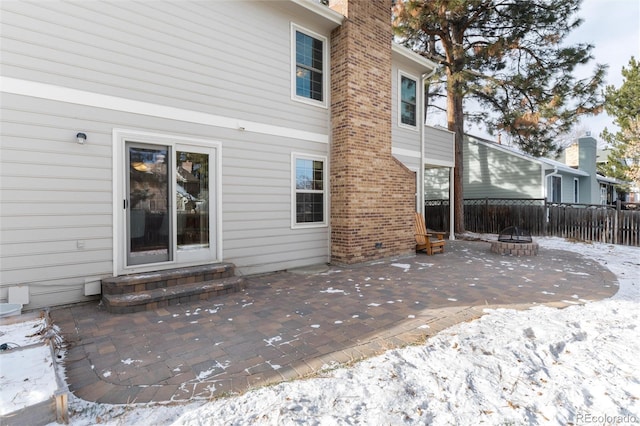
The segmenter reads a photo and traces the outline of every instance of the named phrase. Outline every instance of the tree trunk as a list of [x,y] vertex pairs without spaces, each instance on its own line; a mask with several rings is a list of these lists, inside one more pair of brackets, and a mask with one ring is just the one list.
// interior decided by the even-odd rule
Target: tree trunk
[[453,184],[454,192],[454,197],[452,201],[454,206],[454,231],[456,234],[465,232],[464,216],[463,177],[463,149],[464,127],[463,100],[463,96],[459,86],[460,84],[456,82],[457,76],[449,74],[447,80],[447,110],[448,130],[454,132],[455,148],[455,159],[454,180]]

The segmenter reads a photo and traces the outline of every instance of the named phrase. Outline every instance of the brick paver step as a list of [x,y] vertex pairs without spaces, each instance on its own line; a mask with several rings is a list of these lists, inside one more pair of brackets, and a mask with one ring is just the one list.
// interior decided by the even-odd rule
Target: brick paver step
[[214,264],[172,269],[160,271],[127,275],[102,279],[102,295],[120,295],[130,293],[171,287],[180,285],[231,277],[235,274],[235,265],[228,263]]
[[205,300],[222,295],[240,291],[246,287],[245,278],[235,276],[212,280],[171,286],[122,294],[103,294],[102,299],[107,311],[111,313],[130,313],[156,309],[168,306]]

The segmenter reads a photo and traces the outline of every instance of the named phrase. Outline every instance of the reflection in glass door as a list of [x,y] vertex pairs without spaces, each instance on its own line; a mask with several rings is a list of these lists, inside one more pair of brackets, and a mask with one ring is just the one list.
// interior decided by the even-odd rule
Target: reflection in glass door
[[176,214],[177,243],[178,251],[196,250],[208,248],[210,243],[209,238],[210,209],[209,196],[209,155],[205,153],[199,153],[183,151],[176,151]]
[[127,143],[126,153],[129,170],[127,177],[127,198],[125,202],[127,229],[127,265],[136,265],[168,261],[172,259],[171,238],[172,222],[171,205],[169,201],[170,181],[168,177],[171,151],[169,147],[131,143]]

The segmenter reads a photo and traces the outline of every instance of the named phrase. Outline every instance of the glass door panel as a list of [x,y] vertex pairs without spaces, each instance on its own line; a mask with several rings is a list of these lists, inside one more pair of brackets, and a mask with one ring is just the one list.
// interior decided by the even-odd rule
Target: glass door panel
[[210,161],[209,154],[184,151],[176,151],[176,214],[177,246],[179,251],[196,250],[210,247],[210,226],[209,179]]
[[125,201],[127,228],[127,265],[136,265],[168,261],[172,259],[172,221],[171,206],[169,201],[170,181],[168,177],[171,151],[169,147],[139,144],[127,143],[126,153],[129,171],[127,177],[127,197]]

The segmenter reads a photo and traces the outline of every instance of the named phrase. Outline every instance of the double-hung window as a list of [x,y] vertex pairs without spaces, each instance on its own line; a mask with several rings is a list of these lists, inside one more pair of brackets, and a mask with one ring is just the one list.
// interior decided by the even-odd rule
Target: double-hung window
[[417,80],[407,75],[400,73],[400,103],[399,107],[400,117],[400,125],[417,128]]
[[292,227],[317,226],[325,226],[327,222],[327,217],[326,187],[327,183],[326,162],[326,158],[299,154],[293,154],[292,159],[293,197],[292,201],[293,209],[292,214],[293,218],[292,223]]
[[292,25],[292,44],[293,48],[292,57],[293,57],[292,66],[293,76],[292,95],[294,99],[318,105],[326,106],[326,74],[327,56],[326,47],[327,45],[326,38],[302,29],[296,25]]

